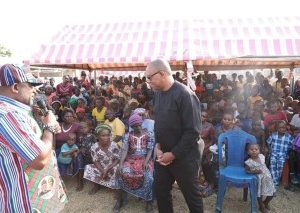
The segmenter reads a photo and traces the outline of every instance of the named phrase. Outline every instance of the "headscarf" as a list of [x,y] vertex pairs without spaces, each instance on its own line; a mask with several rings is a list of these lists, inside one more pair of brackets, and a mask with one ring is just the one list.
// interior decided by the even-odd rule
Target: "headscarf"
[[100,134],[103,130],[108,130],[111,134],[112,130],[112,129],[109,125],[105,124],[100,124],[96,126],[95,131],[96,134]]
[[141,125],[143,121],[142,117],[138,114],[136,113],[135,113],[129,117],[129,121],[128,122],[130,126],[136,125],[137,124]]
[[144,114],[145,113],[145,109],[143,108],[136,108],[133,112],[133,114]]
[[70,98],[69,100],[69,104],[72,106],[76,105],[77,103],[77,99],[75,98]]
[[83,108],[77,107],[76,109],[76,113],[85,113],[85,108]]
[[56,103],[60,104],[61,107],[61,102],[57,100],[56,100],[52,102],[51,105],[51,106]]

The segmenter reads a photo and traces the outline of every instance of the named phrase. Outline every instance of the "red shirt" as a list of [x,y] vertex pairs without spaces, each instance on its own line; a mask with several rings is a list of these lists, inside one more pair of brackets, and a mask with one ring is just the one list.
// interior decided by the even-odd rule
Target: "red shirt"
[[69,83],[65,84],[61,83],[57,85],[56,92],[58,96],[70,96],[70,98],[73,94],[73,85]]
[[56,144],[56,148],[60,148],[63,144],[67,142],[70,133],[75,133],[77,137],[77,139],[79,138],[80,134],[80,129],[79,131],[80,127],[79,123],[74,122],[70,128],[68,129],[67,130],[62,127],[62,125],[61,123],[62,130],[61,132],[55,135]]
[[83,79],[79,80],[79,81],[83,87],[87,90],[90,90],[91,86],[90,82],[86,79],[84,80]]
[[282,111],[280,111],[274,114],[267,114],[264,120],[264,125],[267,129],[268,127],[272,121],[278,120],[282,120],[287,121],[287,118],[284,112]]
[[198,85],[196,85],[196,91],[194,92],[199,93],[203,93],[205,90],[204,86],[200,84]]

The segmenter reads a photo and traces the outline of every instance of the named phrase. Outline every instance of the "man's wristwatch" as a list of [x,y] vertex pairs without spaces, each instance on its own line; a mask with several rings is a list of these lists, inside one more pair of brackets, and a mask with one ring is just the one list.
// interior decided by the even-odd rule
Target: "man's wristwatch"
[[55,127],[53,126],[48,125],[44,125],[43,127],[43,131],[46,130],[47,130],[54,134],[56,133]]

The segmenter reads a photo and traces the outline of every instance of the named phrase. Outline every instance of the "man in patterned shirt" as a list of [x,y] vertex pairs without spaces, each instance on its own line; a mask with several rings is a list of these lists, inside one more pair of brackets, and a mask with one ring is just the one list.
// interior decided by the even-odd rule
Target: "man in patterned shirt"
[[46,116],[42,118],[44,125],[42,137],[40,138],[35,134],[34,125],[35,121],[29,114],[32,109],[28,106],[32,103],[32,99],[35,92],[35,86],[40,85],[36,78],[29,73],[26,74],[22,68],[12,64],[6,64],[0,67],[0,210],[5,213],[16,212],[32,212],[32,210],[29,198],[27,185],[22,167],[21,161],[28,163],[29,167],[40,171],[48,162],[52,154],[53,140],[54,133],[59,132],[60,128],[53,113],[49,112]]

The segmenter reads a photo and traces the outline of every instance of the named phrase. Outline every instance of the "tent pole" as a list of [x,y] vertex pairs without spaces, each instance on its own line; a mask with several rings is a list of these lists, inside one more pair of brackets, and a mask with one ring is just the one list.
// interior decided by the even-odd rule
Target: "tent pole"
[[290,84],[290,89],[292,95],[294,92],[294,82],[295,84],[294,79],[294,63],[293,63],[290,68],[289,76]]
[[187,61],[186,64],[186,73],[185,73],[187,77],[187,86],[188,86],[194,91],[196,90],[196,86],[194,80],[192,79],[192,75],[194,71],[194,69],[192,61]]

